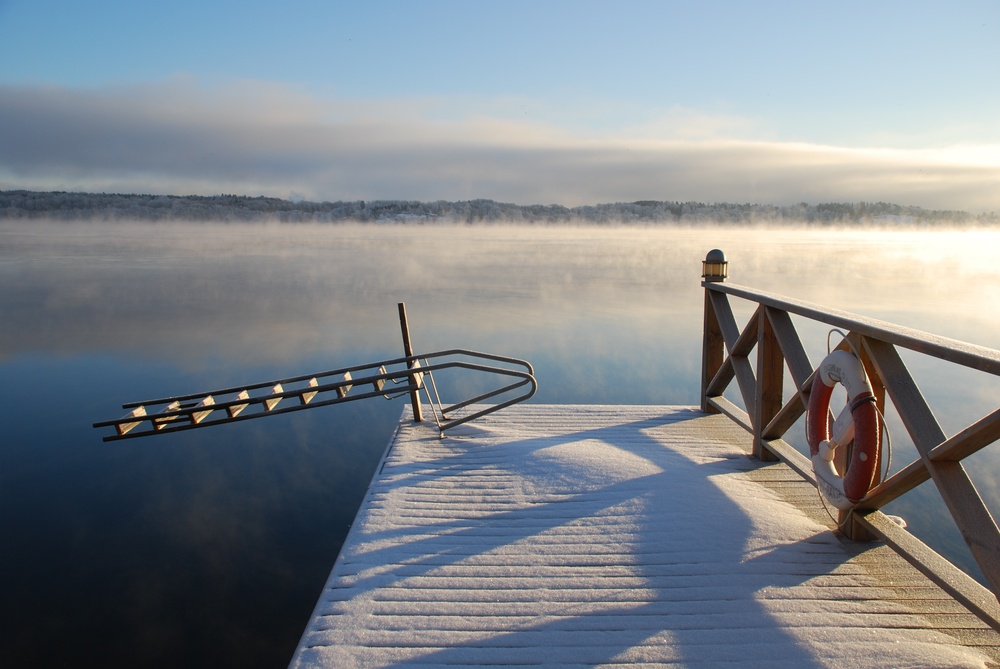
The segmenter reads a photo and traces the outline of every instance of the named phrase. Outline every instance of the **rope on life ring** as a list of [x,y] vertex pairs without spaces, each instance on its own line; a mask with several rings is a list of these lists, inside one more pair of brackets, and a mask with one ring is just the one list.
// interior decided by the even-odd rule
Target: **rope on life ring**
[[[829,354],[817,368],[812,385],[806,419],[806,432],[813,468],[820,489],[832,505],[841,510],[849,509],[866,495],[874,486],[879,467],[881,431],[875,397],[862,363],[848,351],[838,350]],[[832,423],[829,417],[830,402],[833,390],[838,382],[847,390],[848,404]],[[839,474],[833,466],[835,450],[850,443],[853,438],[855,444],[844,475]]]

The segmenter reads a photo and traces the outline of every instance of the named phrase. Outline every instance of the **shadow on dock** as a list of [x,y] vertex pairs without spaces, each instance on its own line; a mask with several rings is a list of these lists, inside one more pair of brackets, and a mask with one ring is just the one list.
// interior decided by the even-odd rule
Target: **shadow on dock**
[[747,457],[747,435],[725,418],[686,408],[642,407],[550,407],[527,405],[462,428],[443,440],[422,425],[402,423],[293,662],[293,666],[432,666],[494,662],[556,666],[643,663],[808,667],[838,663],[853,666],[984,666],[985,658],[937,630],[855,561],[833,533],[746,476],[769,465]]

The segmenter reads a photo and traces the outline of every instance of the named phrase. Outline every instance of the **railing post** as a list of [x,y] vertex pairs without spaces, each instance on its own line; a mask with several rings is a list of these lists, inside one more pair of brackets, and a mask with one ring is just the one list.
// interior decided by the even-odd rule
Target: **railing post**
[[[413,355],[413,349],[411,344],[404,303],[398,303],[398,309],[404,349],[404,355],[408,358]],[[421,403],[419,395],[419,389],[415,389],[410,392],[411,403],[414,419],[415,421],[420,422],[423,420],[422,415]],[[406,367],[411,368],[414,366],[413,361],[409,361]],[[416,376],[411,376],[411,383],[415,382]]]
[[707,254],[703,262],[704,308],[704,317],[702,359],[701,409],[707,413],[717,413],[717,410],[708,403],[707,392],[708,385],[720,369],[725,359],[723,334],[711,300],[710,293],[707,283],[725,281],[728,273],[728,263],[722,250],[714,249]]
[[779,459],[764,446],[765,439],[772,436],[764,434],[765,428],[782,408],[783,370],[783,357],[766,307],[762,307],[758,321],[757,354],[757,377],[753,424],[754,428],[753,455],[761,461],[775,461]]

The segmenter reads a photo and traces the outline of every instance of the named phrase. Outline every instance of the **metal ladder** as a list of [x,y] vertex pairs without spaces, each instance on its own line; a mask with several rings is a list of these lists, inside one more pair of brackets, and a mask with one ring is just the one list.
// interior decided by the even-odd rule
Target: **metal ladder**
[[[530,398],[538,390],[532,366],[525,360],[462,349],[454,349],[414,355],[411,348],[404,304],[398,304],[405,356],[398,358],[338,369],[205,392],[123,404],[129,412],[121,418],[93,423],[94,428],[114,427],[115,433],[102,439],[106,442],[181,431],[247,420],[375,397],[395,398],[409,393],[415,421],[424,421],[420,393],[424,392],[433,411],[440,436],[453,427]],[[434,371],[457,369],[495,375],[505,380],[499,387],[447,407],[441,402],[433,376]],[[474,408],[472,412],[456,415],[460,410],[499,396],[508,396],[498,403]],[[526,386],[525,390],[511,397],[511,393]]]

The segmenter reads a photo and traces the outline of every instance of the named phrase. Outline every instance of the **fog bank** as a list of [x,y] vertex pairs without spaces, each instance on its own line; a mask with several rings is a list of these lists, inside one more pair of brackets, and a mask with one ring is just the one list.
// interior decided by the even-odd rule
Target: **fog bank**
[[0,189],[212,194],[231,193],[326,200],[384,199],[457,200],[485,198],[522,204],[559,203],[567,206],[637,200],[719,201],[788,204],[797,202],[892,201],[934,209],[956,209],[976,212],[1000,209],[1000,153],[995,147],[908,149],[852,148],[788,142],[751,141],[728,137],[689,140],[651,132],[645,136],[575,136],[545,125],[479,117],[437,120],[412,101],[331,102],[310,97],[284,87],[258,83],[207,91],[184,79],[152,85],[87,90],[50,86],[0,85]]

